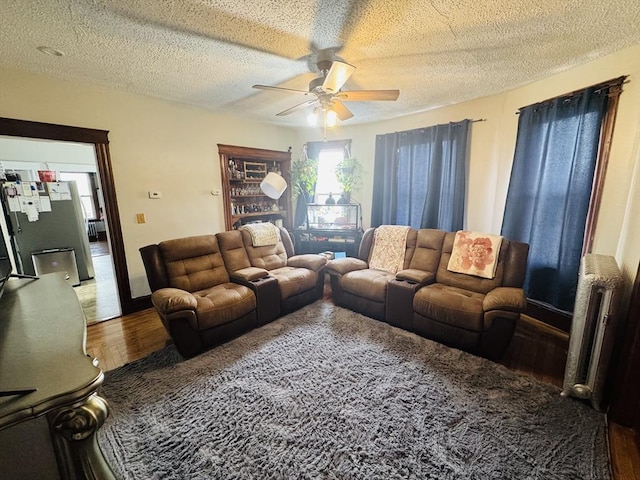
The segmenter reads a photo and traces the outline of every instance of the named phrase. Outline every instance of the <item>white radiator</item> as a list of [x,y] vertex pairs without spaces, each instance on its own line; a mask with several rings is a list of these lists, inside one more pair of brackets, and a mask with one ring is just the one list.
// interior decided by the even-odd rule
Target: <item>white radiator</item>
[[595,409],[602,410],[603,390],[614,340],[617,320],[616,309],[622,277],[614,257],[596,254],[587,254],[581,260],[577,290],[570,335],[569,347],[563,386],[563,395],[570,395],[583,399],[588,399]]

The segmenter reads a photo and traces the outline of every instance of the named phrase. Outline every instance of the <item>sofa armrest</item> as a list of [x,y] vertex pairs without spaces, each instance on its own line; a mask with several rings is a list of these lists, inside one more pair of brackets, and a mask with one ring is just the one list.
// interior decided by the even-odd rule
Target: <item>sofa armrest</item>
[[257,321],[258,325],[263,325],[276,319],[281,315],[280,291],[278,281],[275,277],[269,275],[264,277],[258,278],[246,283],[246,285],[253,290],[256,296],[257,308]]
[[327,270],[330,275],[337,275],[341,276],[352,271],[367,269],[368,267],[368,263],[358,258],[346,257],[332,260],[327,263]]
[[195,311],[197,307],[197,300],[192,294],[184,290],[173,288],[162,288],[152,293],[151,299],[154,306],[162,315],[166,315],[183,310],[191,310]]
[[249,282],[262,278],[266,277],[270,274],[266,269],[255,267],[248,267],[237,270],[230,275],[231,280],[237,283],[246,284]]
[[520,312],[526,309],[527,303],[523,289],[512,287],[498,287],[488,292],[483,301],[483,310],[486,312],[493,310],[499,310],[516,312]]
[[404,280],[409,282],[418,284],[422,285],[426,285],[433,282],[435,278],[435,273],[417,269],[406,269],[400,271],[396,273],[396,279],[400,280]]
[[287,265],[292,267],[301,268],[306,268],[312,270],[316,272],[326,265],[327,259],[321,255],[315,254],[302,254],[300,255],[295,255],[287,259]]

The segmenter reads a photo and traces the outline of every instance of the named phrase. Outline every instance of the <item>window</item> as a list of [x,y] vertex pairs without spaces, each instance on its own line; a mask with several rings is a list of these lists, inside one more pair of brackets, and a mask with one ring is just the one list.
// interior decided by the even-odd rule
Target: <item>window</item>
[[325,203],[330,196],[337,201],[342,189],[337,179],[335,171],[337,166],[344,158],[344,148],[337,149],[321,150],[318,157],[318,174],[316,184],[316,203]]
[[604,177],[607,150],[600,146],[609,144],[621,83],[625,79],[621,78],[520,109],[517,140],[503,223],[502,232],[507,239],[529,243],[529,254],[524,286],[528,298],[564,312],[572,312],[575,299],[579,266],[582,255],[588,252],[595,225],[595,216],[599,203],[599,193]]
[[451,231],[463,229],[466,181],[467,143],[470,119],[458,122],[376,136],[375,163],[371,225],[376,226],[384,224],[407,225],[417,229],[424,228],[435,228]]
[[60,179],[63,181],[75,181],[77,186],[83,210],[84,219],[97,219],[92,183],[89,173],[75,172],[60,172]]

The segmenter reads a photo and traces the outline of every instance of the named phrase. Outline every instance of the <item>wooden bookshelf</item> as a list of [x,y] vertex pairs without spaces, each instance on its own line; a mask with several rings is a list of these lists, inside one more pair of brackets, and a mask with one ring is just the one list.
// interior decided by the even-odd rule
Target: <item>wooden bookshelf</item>
[[[248,147],[218,144],[222,183],[222,194],[225,216],[225,230],[233,230],[246,223],[254,221],[268,221],[283,226],[291,231],[292,227],[291,186],[290,188],[291,152],[270,150]],[[269,198],[260,189],[260,183],[268,173],[274,171],[281,174],[289,186],[280,198],[276,200]]]

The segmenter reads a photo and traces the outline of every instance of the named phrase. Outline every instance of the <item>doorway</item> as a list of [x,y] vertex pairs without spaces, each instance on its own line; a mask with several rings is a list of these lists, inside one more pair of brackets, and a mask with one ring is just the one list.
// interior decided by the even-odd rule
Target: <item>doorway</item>
[[116,195],[109,150],[108,131],[36,122],[0,117],[0,135],[36,139],[41,139],[90,144],[94,146],[97,170],[104,203],[104,213],[108,220],[109,227],[106,234],[110,248],[120,308],[123,315],[147,308],[150,304],[148,298],[132,300],[129,280]]
[[[66,271],[82,306],[88,324],[117,317],[121,315],[110,248],[106,233],[109,221],[104,215],[104,204],[99,180],[94,146],[90,144],[0,136],[0,160],[5,173],[1,177],[15,180],[20,183],[6,182],[3,204],[6,231],[12,235],[9,240],[18,272],[27,275],[62,270]],[[38,214],[32,219],[18,208],[24,188],[29,185],[34,186],[39,195],[27,198],[38,198]],[[68,190],[66,197],[47,191],[55,188]],[[75,268],[71,260],[75,256]]]

